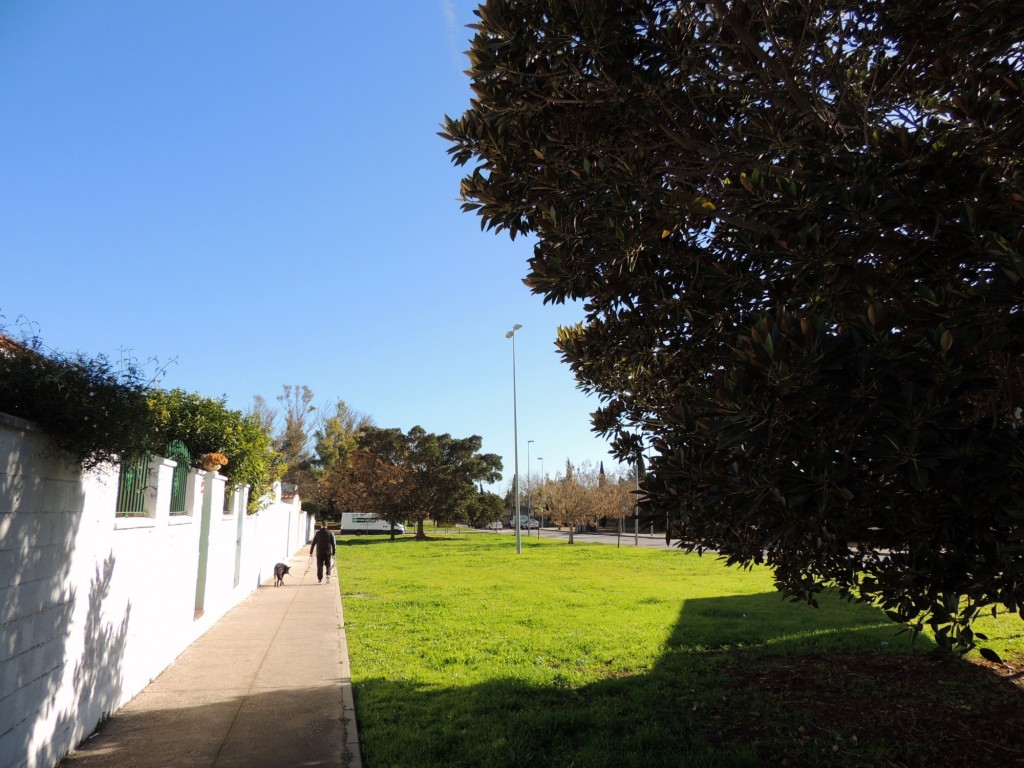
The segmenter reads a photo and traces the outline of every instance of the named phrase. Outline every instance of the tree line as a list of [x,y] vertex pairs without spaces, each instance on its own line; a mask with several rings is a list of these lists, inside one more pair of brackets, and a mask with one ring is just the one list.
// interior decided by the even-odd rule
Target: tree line
[[449,434],[431,434],[418,425],[408,430],[377,427],[370,416],[351,409],[342,399],[321,410],[314,405],[314,392],[306,385],[285,385],[277,399],[281,406],[280,415],[261,395],[256,397],[249,413],[275,435],[275,444],[284,465],[283,480],[297,486],[306,506],[320,518],[338,519],[343,512],[364,512],[391,523],[415,521],[417,539],[425,539],[424,522],[428,519],[450,524],[464,520],[477,521],[490,517],[503,504],[497,495],[483,490],[482,484],[500,481],[503,462],[497,454],[481,452],[482,440],[478,435],[458,439]]
[[[417,538],[425,538],[423,523],[429,519],[443,526],[463,523],[479,528],[514,514],[514,483],[504,498],[482,487],[501,480],[502,462],[498,455],[481,452],[481,437],[460,438],[430,433],[418,425],[407,431],[376,426],[370,416],[350,408],[343,399],[321,408],[314,404],[314,392],[306,385],[285,385],[277,398],[279,409],[273,407],[261,396],[256,396],[248,413],[275,435],[274,444],[284,467],[282,479],[298,487],[305,507],[322,519],[337,520],[344,511],[372,514],[391,524],[415,522]],[[636,474],[605,472],[604,465],[574,464],[568,460],[563,471],[536,484],[528,483],[520,490],[523,514],[529,505],[552,524],[569,528],[571,544],[575,528],[604,521],[619,525],[635,514]]]
[[[578,528],[601,524],[614,526],[621,532],[627,519],[631,519],[636,515],[637,491],[635,472],[606,472],[603,463],[596,466],[587,462],[576,464],[567,460],[563,471],[550,478],[545,477],[538,483],[527,481],[520,490],[520,512],[561,527],[566,527],[569,533],[569,544],[574,543],[574,534]],[[505,496],[505,511],[514,516],[515,490],[514,484]]]

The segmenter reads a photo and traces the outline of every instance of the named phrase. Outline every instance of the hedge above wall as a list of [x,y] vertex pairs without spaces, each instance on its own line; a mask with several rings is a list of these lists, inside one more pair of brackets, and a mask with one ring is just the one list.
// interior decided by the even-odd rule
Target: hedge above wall
[[130,360],[117,368],[104,356],[89,357],[83,354],[67,355],[51,351],[44,353],[38,339],[16,342],[0,334],[0,411],[33,422],[49,435],[56,448],[86,469],[122,458],[136,458],[149,453],[152,442],[152,420],[147,399],[149,388],[142,371]]
[[36,336],[16,341],[0,332],[0,412],[32,422],[50,437],[53,447],[87,470],[105,463],[127,461],[154,454],[164,456],[170,443],[180,441],[187,447],[193,466],[199,467],[202,453],[222,453],[228,457],[228,464],[220,471],[229,478],[229,486],[250,485],[250,511],[256,511],[261,499],[281,473],[281,462],[270,437],[256,418],[228,408],[225,398],[212,398],[178,389],[168,391],[157,388],[133,359],[119,361],[116,367],[105,356],[69,355],[46,349]]

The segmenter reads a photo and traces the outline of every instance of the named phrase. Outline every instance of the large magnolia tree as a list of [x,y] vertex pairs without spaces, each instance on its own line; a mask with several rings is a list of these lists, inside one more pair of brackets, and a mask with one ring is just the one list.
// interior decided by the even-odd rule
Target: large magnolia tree
[[934,626],[944,644],[972,645],[970,621],[983,605],[1019,612],[1024,604],[1024,456],[1021,439],[1024,268],[1024,17],[1016,0],[921,0],[804,2],[492,0],[481,5],[470,57],[474,99],[468,112],[443,124],[454,162],[471,166],[462,183],[463,207],[480,215],[483,228],[538,238],[526,283],[548,301],[585,301],[585,322],[562,331],[557,342],[582,387],[604,401],[593,420],[624,460],[653,445],[645,491],[650,512],[669,517],[673,537],[725,553],[730,563],[769,563],[782,590],[811,602],[826,585],[878,603],[897,621]]

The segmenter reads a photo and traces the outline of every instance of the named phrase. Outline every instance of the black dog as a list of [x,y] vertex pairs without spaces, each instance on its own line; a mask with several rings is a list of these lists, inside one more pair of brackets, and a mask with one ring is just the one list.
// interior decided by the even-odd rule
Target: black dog
[[274,567],[275,587],[283,586],[283,579],[284,575],[288,574],[291,567],[282,563],[277,563]]

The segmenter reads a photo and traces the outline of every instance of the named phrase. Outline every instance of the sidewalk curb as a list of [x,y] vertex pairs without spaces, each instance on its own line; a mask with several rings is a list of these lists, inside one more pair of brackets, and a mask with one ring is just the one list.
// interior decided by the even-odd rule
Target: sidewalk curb
[[338,634],[340,673],[342,694],[344,735],[343,742],[345,750],[342,756],[343,764],[346,768],[363,768],[351,678],[351,672],[344,619],[344,613],[340,587],[341,587],[336,560],[335,565],[336,586],[335,593],[338,622]]

